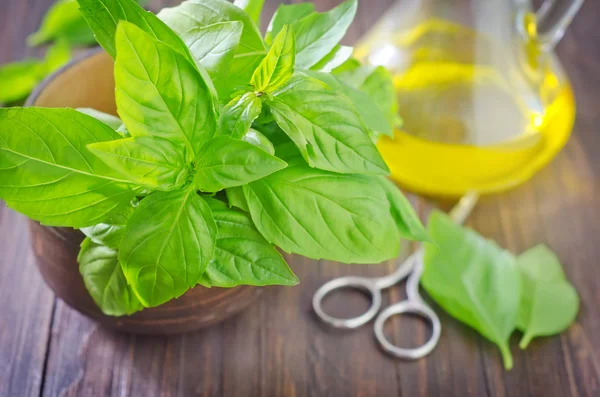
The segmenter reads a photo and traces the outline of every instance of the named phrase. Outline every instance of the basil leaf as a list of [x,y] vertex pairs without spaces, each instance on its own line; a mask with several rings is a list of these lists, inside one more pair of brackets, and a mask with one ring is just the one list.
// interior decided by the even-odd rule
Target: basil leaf
[[184,55],[193,62],[187,47],[179,37],[153,13],[146,11],[138,4],[133,0],[77,0],[80,7],[80,11],[88,22],[89,26],[93,31],[99,44],[115,59],[117,52],[115,40],[118,25],[120,21],[128,21],[144,31],[155,39],[165,43]]
[[280,4],[273,16],[268,26],[265,39],[268,44],[272,43],[272,39],[277,36],[283,27],[288,24],[291,24],[315,12],[315,8],[313,3],[299,3],[297,4]]
[[520,302],[520,274],[514,257],[510,253],[499,248],[494,242],[487,240],[471,230],[456,225],[449,217],[438,211],[431,213],[429,221],[429,232],[435,244],[426,244],[424,259],[425,268],[421,283],[430,296],[447,312],[460,321],[470,326],[499,347],[506,369],[512,368],[513,363],[509,343],[510,336],[515,328]]
[[123,126],[123,122],[119,118],[113,115],[102,112],[92,108],[77,108],[76,110],[82,113],[94,118],[99,121],[100,121],[112,129],[116,131]]
[[249,215],[228,208],[226,204],[214,199],[208,199],[218,230],[214,256],[203,276],[203,285],[229,288],[241,285],[263,286],[272,285],[284,285],[289,286],[298,284],[298,279],[293,273],[279,252],[258,232]]
[[326,13],[317,13],[311,14],[297,21],[292,25],[296,40],[296,65],[301,68],[309,68],[316,64],[323,58],[328,55],[345,35],[348,28],[352,22],[356,13],[357,7],[357,0],[348,0]]
[[267,55],[253,74],[250,82],[256,91],[263,92],[270,92],[278,88],[287,82],[294,72],[295,52],[294,32],[286,25],[277,36],[272,46]]
[[310,168],[300,156],[289,158],[287,168],[243,187],[246,200],[253,220],[257,228],[266,239],[287,252],[300,254],[314,259],[325,259],[348,263],[377,263],[397,256],[400,248],[398,231],[389,213],[389,204],[383,192],[370,178],[358,175],[339,174]]
[[376,102],[371,99],[368,94],[352,87],[340,81],[333,75],[326,73],[306,70],[301,73],[319,80],[326,84],[334,91],[339,92],[346,96],[351,102],[365,124],[371,131],[384,134],[393,137],[393,128],[388,119],[388,114],[384,113],[378,106]]
[[115,65],[116,101],[119,114],[133,137],[152,136],[166,139],[184,145],[186,151],[185,160],[192,160],[203,144],[213,137],[217,128],[216,100],[212,95],[210,87],[195,67],[185,57],[168,46],[154,39],[131,23],[121,22],[117,30],[116,37],[117,55]]
[[[401,122],[397,113],[398,109],[397,99],[392,77],[389,71],[382,66],[377,67],[365,66],[351,68],[347,71],[335,74],[335,77],[352,87],[357,89],[367,94],[371,99],[386,116],[388,122],[397,127]],[[383,130],[379,132],[385,133]]]
[[519,345],[522,349],[526,348],[532,339],[538,336],[547,336],[559,333],[565,330],[575,321],[579,308],[579,299],[575,288],[567,281],[559,260],[556,255],[545,246],[541,245],[531,249],[520,255],[517,259],[517,263],[521,272],[522,280],[522,289],[521,306],[517,323],[517,327],[525,333]]
[[38,46],[53,40],[60,39],[66,40],[70,43],[77,45],[90,45],[96,43],[93,33],[79,11],[79,6],[76,0],[59,0],[50,8],[44,18],[38,31],[28,37],[27,41],[30,46]]
[[44,60],[35,60],[33,59],[17,62],[7,64],[0,67],[0,103],[12,103],[23,99],[28,96],[35,87],[47,76],[66,64],[71,59],[71,50],[69,45],[64,41],[59,41],[49,49]]
[[274,146],[267,137],[258,131],[254,129],[250,129],[247,134],[243,138],[243,140],[255,146],[259,147],[271,155],[275,155],[275,150]]
[[0,195],[9,206],[33,219],[52,226],[68,226],[79,228],[100,223],[129,203],[136,195],[136,188],[92,154],[85,146],[90,143],[117,139],[119,135],[101,122],[71,109],[30,108],[0,109]]
[[130,315],[144,308],[135,294],[128,285],[119,262],[117,250],[93,242],[90,238],[86,238],[82,243],[78,258],[80,272],[87,289],[94,301],[104,314],[111,316],[119,316]]
[[182,34],[192,28],[205,26],[221,22],[234,21],[241,21],[244,25],[238,49],[231,63],[229,72],[227,76],[228,90],[247,84],[253,72],[267,52],[265,46],[258,29],[246,13],[226,0],[192,0],[186,1],[175,7],[164,9],[157,15],[178,34]]
[[406,239],[420,241],[432,241],[428,233],[422,224],[417,214],[407,199],[396,185],[385,177],[376,177],[375,180],[385,193],[391,207],[391,214],[395,222],[401,237]]
[[240,209],[248,213],[249,209],[244,195],[243,189],[240,185],[239,187],[226,188],[226,193],[229,205],[231,208],[235,207]]
[[225,97],[226,92],[226,77],[232,60],[241,38],[243,23],[239,21],[225,22],[201,27],[194,27],[181,34],[182,39],[189,48],[192,55],[208,73],[212,80],[220,97]]
[[352,103],[345,97],[334,91],[324,83],[303,75],[297,75],[285,87],[274,94],[274,99],[267,102],[277,123],[295,143],[308,163],[313,167],[340,173],[389,174],[388,168],[369,136],[369,131],[361,119]]
[[197,161],[195,183],[198,189],[205,192],[216,192],[230,187],[239,186],[264,177],[282,169],[286,167],[286,163],[251,144],[224,135],[210,140],[202,149],[203,156]]
[[119,253],[119,257],[127,280],[144,306],[154,307],[180,296],[198,283],[213,255],[217,230],[211,211],[204,198],[200,196],[192,189],[169,192],[160,192],[154,193],[142,200],[128,222]]
[[128,180],[149,189],[168,191],[182,186],[187,180],[189,171],[180,149],[167,140],[158,138],[146,137],[130,138],[92,144],[87,146],[91,151],[109,166],[120,173]]
[[260,26],[260,19],[264,3],[264,0],[235,0],[233,4],[245,11],[248,15],[254,22],[258,26]]
[[353,48],[346,46],[336,45],[333,50],[311,68],[313,70],[324,72],[330,72],[345,62],[351,57],[353,52]]
[[221,115],[219,121],[219,134],[230,135],[234,138],[240,139],[246,135],[252,124],[260,114],[262,109],[262,101],[252,91],[234,99],[222,109]]
[[105,223],[101,223],[96,225],[80,229],[81,232],[90,240],[95,244],[105,246],[116,250],[119,248],[124,232],[124,225],[116,225]]

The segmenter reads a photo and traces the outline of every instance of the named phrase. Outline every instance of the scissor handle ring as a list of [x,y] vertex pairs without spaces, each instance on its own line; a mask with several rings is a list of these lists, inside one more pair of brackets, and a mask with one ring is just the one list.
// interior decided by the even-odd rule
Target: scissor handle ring
[[[359,277],[342,277],[328,282],[321,286],[314,295],[312,303],[314,311],[321,320],[331,326],[336,328],[349,329],[355,329],[365,324],[375,317],[382,304],[382,299],[381,290],[377,287],[373,281]],[[347,288],[356,289],[368,292],[371,296],[371,305],[366,312],[358,316],[351,318],[340,318],[329,315],[323,310],[322,303],[323,299],[329,294],[337,290],[345,289]]]
[[[375,322],[374,329],[376,338],[386,352],[392,355],[403,359],[414,360],[421,358],[427,355],[434,349],[438,342],[441,334],[441,324],[439,318],[428,306],[421,302],[407,300],[386,308],[377,318]],[[421,346],[416,348],[401,348],[389,342],[385,335],[383,330],[385,322],[394,315],[398,315],[408,313],[415,314],[430,322],[432,329],[432,334],[429,340]]]

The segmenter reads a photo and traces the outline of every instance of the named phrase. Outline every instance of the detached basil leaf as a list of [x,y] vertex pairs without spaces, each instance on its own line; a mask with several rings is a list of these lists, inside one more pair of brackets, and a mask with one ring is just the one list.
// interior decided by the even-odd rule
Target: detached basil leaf
[[287,82],[294,72],[295,54],[295,44],[293,31],[286,25],[277,36],[270,50],[257,69],[255,70],[250,82],[257,92],[270,92],[278,88]]
[[313,70],[324,72],[330,72],[334,69],[341,65],[345,62],[351,57],[353,52],[353,48],[346,46],[336,45],[333,50],[322,59],[318,63],[311,67],[312,71]]
[[313,167],[340,173],[389,174],[389,170],[376,147],[370,139],[368,130],[358,114],[353,104],[348,99],[321,82],[303,75],[298,75],[286,86],[274,94],[274,99],[267,102],[277,123],[295,143],[308,163]]
[[201,27],[195,27],[181,34],[182,39],[189,48],[192,55],[209,74],[215,86],[220,97],[224,97],[228,93],[226,89],[227,84],[226,78],[231,62],[239,44],[243,28],[243,23],[239,21],[219,23]]
[[245,11],[248,16],[254,21],[257,26],[260,26],[260,19],[264,3],[264,0],[235,0],[234,5]]
[[406,239],[420,241],[432,241],[415,211],[409,202],[396,185],[385,177],[374,178],[385,193],[391,207],[391,214],[398,228],[401,237]]
[[247,134],[243,138],[243,140],[255,146],[259,147],[271,155],[275,155],[275,150],[274,146],[267,137],[258,131],[254,129],[250,129]]
[[48,49],[45,60],[34,60],[32,59],[8,64],[0,66],[0,103],[12,103],[26,98],[37,85],[48,75],[65,65],[71,59],[71,50],[69,45],[64,41],[60,41]]
[[180,187],[186,182],[189,171],[182,154],[182,150],[174,145],[170,141],[158,138],[146,137],[130,138],[92,144],[87,147],[103,161],[130,181],[152,190],[159,190],[168,191]]
[[205,26],[217,23],[231,21],[241,21],[244,25],[238,49],[232,60],[227,80],[229,90],[248,83],[253,72],[267,52],[258,28],[245,12],[226,0],[192,0],[186,1],[175,7],[163,9],[157,16],[163,20],[178,34],[182,34],[192,28]]
[[344,94],[351,102],[365,124],[372,132],[384,134],[393,137],[393,129],[392,125],[388,120],[389,114],[383,112],[378,106],[376,102],[371,99],[368,94],[352,87],[340,81],[333,75],[326,73],[306,70],[302,72],[308,76],[312,77],[321,81],[329,86],[332,90]]
[[154,307],[180,296],[199,282],[214,252],[217,229],[210,209],[206,201],[193,190],[189,189],[165,193],[161,192],[154,193],[142,200],[128,222],[119,253],[119,257],[127,280],[143,304],[148,307]]
[[235,207],[243,211],[248,213],[249,209],[244,195],[243,189],[240,185],[239,187],[226,188],[226,193],[229,205],[231,208]]
[[79,6],[76,0],[59,0],[50,8],[44,18],[38,31],[28,37],[27,41],[30,46],[38,46],[47,42],[58,39],[64,39],[73,44],[78,45],[90,45],[96,42],[93,34],[79,10]]
[[240,139],[246,135],[250,128],[253,122],[257,119],[261,112],[262,108],[262,101],[252,91],[234,99],[223,108],[219,121],[219,133],[225,135],[231,135],[233,138]]
[[521,294],[520,275],[515,259],[509,252],[503,250],[491,241],[485,239],[472,231],[457,225],[445,214],[436,211],[431,214],[429,222],[429,232],[436,245],[427,243],[424,258],[425,268],[421,283],[431,297],[447,312],[460,321],[474,328],[482,335],[496,344],[500,349],[506,369],[511,369],[513,364],[509,343],[510,336],[515,328],[518,314]]
[[113,115],[102,112],[92,108],[77,108],[76,110],[82,113],[92,117],[99,121],[100,121],[112,129],[116,131],[123,125],[123,122],[117,117]]
[[270,44],[275,36],[277,36],[281,30],[286,25],[291,24],[315,12],[315,8],[313,3],[300,3],[296,4],[281,4],[276,11],[271,20],[267,29],[266,38],[266,42]]
[[117,55],[115,65],[116,101],[119,114],[133,137],[150,136],[162,138],[183,144],[186,149],[185,160],[192,160],[203,144],[213,137],[217,128],[217,100],[213,97],[211,88],[198,71],[185,57],[168,46],[154,39],[131,23],[121,22],[116,34]]
[[348,28],[352,22],[356,13],[357,7],[357,0],[348,0],[326,13],[317,13],[307,16],[296,22],[292,25],[296,38],[296,65],[300,68],[310,68],[330,53],[339,42],[345,35]]
[[521,305],[517,325],[520,330],[524,332],[520,345],[522,349],[526,348],[532,339],[538,336],[547,336],[559,333],[565,330],[575,321],[579,308],[579,299],[575,288],[567,281],[558,258],[545,246],[541,245],[531,249],[520,255],[517,259],[522,278],[522,290]]
[[243,185],[249,182],[262,178],[286,167],[286,163],[251,144],[224,135],[210,140],[202,149],[203,155],[197,164],[195,182],[198,189],[205,192],[217,192],[226,188]]
[[144,31],[155,39],[160,41],[171,47],[187,57],[192,62],[187,46],[183,42],[173,31],[154,14],[145,10],[133,0],[77,0],[80,7],[80,11],[88,22],[89,26],[93,31],[99,44],[114,58],[116,57],[117,49],[115,42],[117,27],[120,21],[128,21]]
[[218,230],[214,256],[203,277],[203,285],[231,288],[240,285],[264,286],[269,285],[298,285],[298,279],[290,269],[281,254],[258,232],[249,215],[228,208],[226,204],[214,199],[208,199]]
[[117,250],[101,245],[97,244],[87,237],[82,243],[78,259],[80,272],[82,276],[87,289],[98,307],[101,309],[104,314],[111,316],[119,316],[130,315],[144,308],[138,298],[128,285],[119,262]]
[[358,175],[344,175],[310,168],[300,156],[288,160],[289,166],[285,169],[260,180],[244,186],[245,197],[254,223],[263,236],[270,242],[288,252],[300,254],[315,259],[325,259],[348,263],[377,263],[397,256],[399,249],[399,233],[390,215],[389,203],[380,188],[369,178]]
[[9,206],[33,219],[52,226],[67,226],[79,228],[100,223],[127,204],[136,196],[136,188],[97,158],[86,148],[87,144],[117,139],[119,135],[101,122],[71,109],[48,109],[28,108],[0,109],[0,197],[7,201]]

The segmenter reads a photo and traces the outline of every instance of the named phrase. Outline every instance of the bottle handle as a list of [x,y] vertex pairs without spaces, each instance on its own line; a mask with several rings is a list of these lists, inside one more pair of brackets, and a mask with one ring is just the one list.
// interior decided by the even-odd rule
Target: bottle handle
[[545,0],[539,9],[536,14],[537,26],[537,37],[544,46],[545,50],[552,50],[562,38],[568,26],[583,4],[585,0]]

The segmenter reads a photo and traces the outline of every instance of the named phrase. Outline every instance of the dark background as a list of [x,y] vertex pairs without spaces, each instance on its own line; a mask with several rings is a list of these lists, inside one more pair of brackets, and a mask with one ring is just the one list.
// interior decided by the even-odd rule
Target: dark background
[[[240,316],[200,332],[172,338],[140,337],[114,334],[68,308],[45,286],[34,265],[25,218],[0,205],[0,396],[13,397],[44,396],[263,396],[510,396],[600,396],[600,136],[598,132],[600,105],[600,1],[588,0],[557,49],[572,83],[579,106],[574,135],[558,158],[523,187],[483,199],[468,225],[514,252],[520,252],[538,243],[546,243],[561,257],[569,277],[579,291],[582,305],[576,324],[560,336],[535,340],[525,353],[517,349],[519,334],[512,339],[515,368],[505,373],[497,348],[438,309],[444,327],[439,347],[428,357],[415,362],[400,362],[383,354],[374,342],[371,326],[350,333],[330,330],[316,322],[309,301],[319,285],[333,277],[350,274],[375,275],[388,273],[395,265],[347,266],[295,257],[288,258],[302,282],[297,288],[267,288],[261,301]],[[39,53],[26,47],[25,38],[34,31],[53,0],[0,0],[0,64]],[[386,9],[392,0],[361,0],[357,19],[345,41],[352,44]],[[405,318],[393,321],[388,330],[403,346],[416,346],[429,336],[427,326]],[[346,306],[366,307],[367,302],[359,296],[351,295],[329,302],[336,314],[343,314]],[[437,203],[410,196],[423,215]],[[395,288],[385,297],[395,303],[403,298],[403,288]],[[316,0],[318,9],[323,10],[338,4],[339,0]],[[265,12],[267,22],[279,1],[267,0]],[[154,10],[179,2],[154,0],[149,5]]]

